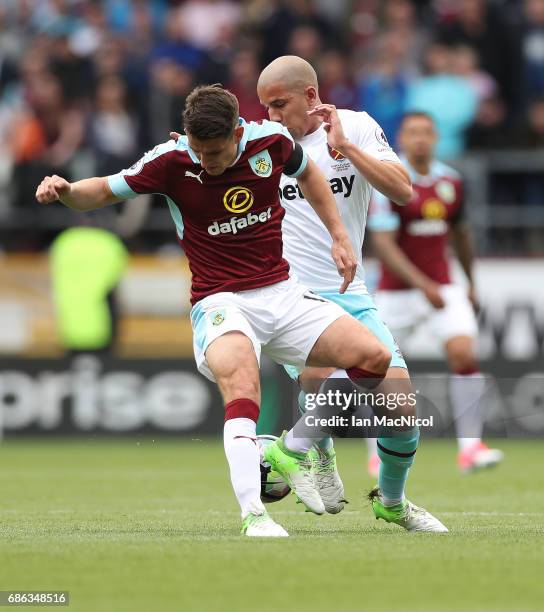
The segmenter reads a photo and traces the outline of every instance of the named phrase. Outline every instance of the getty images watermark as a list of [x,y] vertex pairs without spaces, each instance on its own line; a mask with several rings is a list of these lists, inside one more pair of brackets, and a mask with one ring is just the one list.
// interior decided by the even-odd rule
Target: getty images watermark
[[[428,428],[433,427],[434,421],[434,415],[423,417],[413,415],[403,415],[383,414],[384,410],[393,412],[398,410],[399,406],[415,408],[417,404],[417,391],[405,393],[399,392],[382,393],[378,392],[362,392],[355,389],[347,392],[337,389],[329,389],[322,392],[305,394],[304,405],[305,413],[303,419],[305,427],[320,429],[324,427],[339,428],[369,428],[380,427],[403,428],[419,427]],[[370,408],[383,413],[379,414],[373,413],[367,416],[358,412],[359,408]]]
[[292,384],[292,422],[295,436],[320,439],[327,435],[359,438],[395,435],[396,431],[418,426],[423,436],[477,438],[483,434],[495,437],[544,437],[544,372],[532,372],[513,378],[501,378],[488,374],[465,377],[453,376],[445,372],[414,374],[411,380],[395,379],[388,381],[387,387],[372,390],[357,388],[348,379],[305,380],[306,389],[320,390],[300,395],[300,386]]

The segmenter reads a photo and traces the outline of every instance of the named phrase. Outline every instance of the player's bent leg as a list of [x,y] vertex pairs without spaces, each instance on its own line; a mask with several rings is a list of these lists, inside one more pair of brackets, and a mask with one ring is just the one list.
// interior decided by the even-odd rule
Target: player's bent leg
[[345,369],[352,381],[365,388],[374,388],[383,380],[391,362],[391,353],[383,343],[363,325],[351,316],[343,316],[336,320],[324,330],[315,343],[308,356],[307,365],[323,367],[328,366]]
[[[391,359],[391,353],[372,333],[352,317],[344,316],[330,324],[319,337],[310,352],[307,361],[309,366],[337,366],[340,377],[348,376],[352,381],[366,388],[373,388],[383,379]],[[343,484],[338,473],[334,448],[324,452],[317,449],[311,453],[315,477],[326,510],[332,514],[342,511],[345,502]],[[300,440],[307,445],[313,444],[312,438]],[[306,381],[311,376],[316,374],[315,370],[306,374]],[[295,442],[290,431],[291,445]]]
[[[375,517],[397,524],[409,531],[421,531],[448,532],[447,528],[435,517],[426,510],[415,505],[405,498],[405,488],[410,469],[414,461],[419,441],[419,426],[392,426],[384,425],[378,429],[377,449],[380,462],[378,485],[370,492],[369,497]],[[394,409],[389,412],[389,416],[416,417],[416,399],[407,368],[393,367],[389,369],[384,382],[378,387],[377,392],[382,393],[389,398],[396,398]],[[376,410],[377,415],[383,414],[383,410]]]
[[483,425],[485,416],[482,409],[482,398],[485,392],[485,379],[479,370],[477,361],[474,351],[474,337],[467,335],[457,335],[445,341],[445,348],[448,362],[452,375],[450,381],[450,396],[453,412],[459,449],[458,456],[458,466],[461,471],[467,473],[480,469],[495,466],[503,460],[503,452],[498,449],[490,448],[482,442]]
[[287,532],[272,520],[265,509],[260,497],[260,461],[259,450],[256,443],[256,423],[258,419],[260,400],[259,367],[252,341],[241,332],[231,331],[215,339],[206,349],[206,361],[219,386],[225,405],[224,444],[225,453],[229,464],[232,485],[241,509],[243,523],[242,533],[252,537],[287,536]]
[[[327,435],[326,437],[318,439],[311,438],[308,442],[313,444],[309,451],[309,456],[315,483],[327,512],[331,514],[336,514],[342,511],[346,502],[344,488],[337,466],[336,454],[331,436]],[[322,382],[326,380],[336,372],[342,372],[343,376],[347,376],[344,370],[335,370],[331,368],[306,368],[299,377],[299,382],[303,390],[300,397],[304,398],[305,392],[314,393],[319,392]],[[297,439],[292,428],[286,436],[286,443],[289,448],[297,447]],[[305,410],[304,402],[300,402],[300,409],[304,414]],[[307,442],[303,440],[304,447]]]
[[[304,418],[306,411],[306,393],[318,393],[323,382],[337,370],[333,368],[306,368],[300,375],[297,369],[289,366],[284,366],[290,377],[298,382],[301,388],[298,400],[298,405],[301,416],[298,422],[285,436],[285,444],[289,450],[308,454],[315,485],[323,502],[326,512],[333,514],[340,512],[344,508],[345,500],[344,487],[337,468],[336,456],[332,438],[329,434],[322,438],[317,437],[301,438],[295,432],[299,424]],[[345,371],[342,371],[346,377]]]

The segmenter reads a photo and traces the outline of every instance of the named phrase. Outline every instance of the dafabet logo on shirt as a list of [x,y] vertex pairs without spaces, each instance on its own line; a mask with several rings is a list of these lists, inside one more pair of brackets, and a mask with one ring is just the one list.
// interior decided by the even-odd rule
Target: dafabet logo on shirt
[[235,186],[226,191],[223,197],[223,203],[225,207],[229,212],[237,214],[239,213],[243,213],[250,209],[254,201],[253,193],[247,188],[239,186]]
[[208,233],[213,236],[221,234],[236,234],[241,230],[258,223],[264,223],[271,219],[272,213],[272,206],[266,210],[256,214],[246,212],[251,208],[254,202],[254,194],[246,187],[237,186],[231,188],[226,191],[223,197],[223,204],[227,211],[239,215],[243,213],[248,213],[243,216],[232,217],[227,221],[220,223],[216,221],[208,227]]

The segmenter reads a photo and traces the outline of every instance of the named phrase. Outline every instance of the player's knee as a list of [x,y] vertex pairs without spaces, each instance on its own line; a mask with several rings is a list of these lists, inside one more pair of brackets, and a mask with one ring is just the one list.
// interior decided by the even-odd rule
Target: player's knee
[[392,357],[391,352],[383,345],[377,344],[370,353],[366,350],[360,366],[367,371],[385,375],[389,367]]
[[260,395],[260,388],[258,379],[255,380],[251,377],[246,378],[239,376],[218,379],[218,383],[222,393],[225,402],[229,402],[239,398],[246,398],[258,403]]
[[471,351],[455,351],[449,353],[448,358],[451,371],[463,375],[475,373],[479,370],[476,358]]

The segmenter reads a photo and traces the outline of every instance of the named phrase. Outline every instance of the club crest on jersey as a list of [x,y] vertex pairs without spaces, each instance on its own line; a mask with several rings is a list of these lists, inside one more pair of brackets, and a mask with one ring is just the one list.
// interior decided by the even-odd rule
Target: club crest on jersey
[[381,145],[385,147],[390,148],[389,142],[388,141],[382,128],[378,126],[375,131],[375,136],[377,140]]
[[346,159],[344,155],[337,150],[332,147],[328,144],[327,145],[328,151],[330,156],[336,161],[340,161]]
[[139,160],[123,173],[126,175],[129,176],[134,176],[140,173],[144,166],[145,160],[143,156],[140,160]]
[[440,181],[436,186],[436,193],[446,204],[450,204],[454,202],[456,194],[454,185],[448,181]]
[[209,317],[213,326],[218,326],[224,322],[226,315],[225,310],[218,310],[210,313]]
[[271,175],[273,166],[271,157],[267,149],[260,152],[253,156],[249,158],[248,162],[252,170],[257,176],[265,178]]

